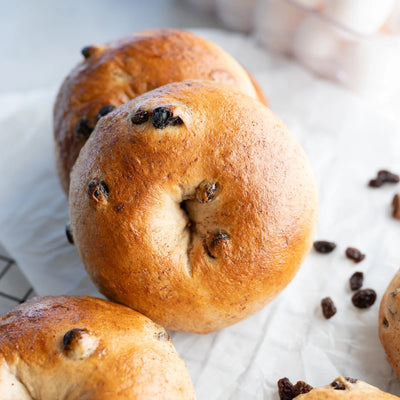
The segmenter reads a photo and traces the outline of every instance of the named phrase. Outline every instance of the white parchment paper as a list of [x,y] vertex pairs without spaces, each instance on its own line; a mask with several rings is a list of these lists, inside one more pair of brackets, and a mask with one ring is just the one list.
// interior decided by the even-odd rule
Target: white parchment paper
[[[394,193],[400,190],[400,185],[371,189],[366,184],[381,167],[400,172],[400,130],[371,107],[364,104],[357,97],[334,85],[318,79],[291,62],[265,52],[256,47],[250,39],[237,34],[204,30],[197,33],[218,43],[240,61],[257,79],[269,100],[271,107],[285,122],[304,147],[313,165],[320,191],[320,218],[317,238],[337,242],[337,249],[327,256],[311,252],[293,281],[273,302],[251,318],[218,332],[203,336],[183,333],[172,333],[173,341],[187,364],[199,399],[277,399],[276,381],[285,375],[293,381],[304,380],[314,386],[326,385],[339,375],[359,378],[400,396],[400,386],[387,362],[378,338],[378,307],[383,292],[400,265],[400,222],[391,217],[390,203]],[[74,247],[68,244],[65,237],[65,224],[68,219],[68,205],[55,173],[52,136],[52,107],[56,89],[0,96],[0,169],[3,182],[0,198],[0,242],[16,260],[34,287],[38,294],[80,294],[99,295],[87,276]],[[369,310],[359,310],[352,305],[348,279],[356,270],[365,272],[365,287],[374,288],[378,294],[378,301]],[[338,307],[338,313],[329,321],[321,317],[320,300],[330,295]],[[367,255],[363,262],[356,264],[345,258],[344,252],[347,246],[357,247]]]

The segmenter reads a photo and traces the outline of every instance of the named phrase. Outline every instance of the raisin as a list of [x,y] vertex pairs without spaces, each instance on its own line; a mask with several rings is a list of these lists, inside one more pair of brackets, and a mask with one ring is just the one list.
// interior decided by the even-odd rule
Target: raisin
[[353,296],[352,299],[352,303],[353,303],[355,307],[365,309],[363,308],[368,308],[372,306],[375,302],[377,297],[376,292],[372,289],[365,289],[357,291]]
[[167,126],[171,126],[183,124],[183,123],[182,119],[178,116],[174,117],[172,112],[168,109],[163,107],[159,107],[155,109],[154,109],[152,121],[152,123],[155,128],[162,129],[166,128]]
[[69,350],[71,346],[74,342],[78,340],[87,332],[85,329],[81,329],[75,328],[76,329],[72,329],[65,334],[63,338],[63,343],[65,350]]
[[348,247],[346,250],[345,255],[346,253],[346,257],[352,260],[356,263],[358,263],[365,259],[365,254],[361,253],[361,251],[357,249],[352,247]]
[[330,253],[331,252],[336,248],[336,244],[332,242],[326,241],[315,241],[314,244],[314,249],[318,252],[324,254]]
[[399,183],[400,179],[399,175],[398,175],[386,170],[379,170],[376,178],[370,180],[369,182],[369,186],[375,188],[380,187],[385,183]]
[[323,314],[326,319],[329,319],[336,314],[337,310],[335,305],[334,304],[334,303],[330,297],[327,297],[321,300],[321,305]]
[[97,201],[101,201],[108,198],[109,194],[109,189],[107,185],[104,181],[100,181],[97,179],[93,179],[89,182],[88,186],[87,191],[89,197],[93,198]]
[[351,383],[356,383],[358,380],[354,378],[348,377],[343,378],[348,382]]
[[395,194],[392,201],[393,212],[392,213],[393,217],[397,219],[400,219],[400,194]]
[[346,389],[345,385],[341,382],[337,380],[336,380],[332,382],[331,385],[335,390],[344,390]]
[[385,328],[388,328],[389,327],[389,323],[386,317],[384,317],[382,322]]
[[378,173],[378,179],[383,182],[386,183],[398,183],[400,180],[400,179],[399,175],[393,173],[386,170],[380,170]]
[[84,137],[82,138],[87,139],[90,135],[92,132],[94,128],[92,128],[89,124],[88,119],[85,117],[83,117],[83,118],[79,120],[75,127],[75,133],[79,136]]
[[73,245],[74,243],[73,235],[72,230],[70,223],[68,223],[65,228],[65,231],[68,242]]
[[109,113],[115,110],[117,108],[113,105],[110,104],[103,106],[99,111],[97,115],[97,120],[98,120]]
[[137,125],[142,124],[148,121],[149,117],[149,113],[147,111],[143,110],[139,110],[132,116],[131,120],[133,124]]
[[287,377],[280,379],[277,384],[278,385],[278,389],[280,400],[292,400],[295,396],[294,392],[294,387],[293,385]]
[[87,59],[91,56],[94,46],[86,46],[82,48],[81,53],[85,59]]
[[313,388],[312,386],[302,381],[298,381],[294,386],[293,391],[293,395],[294,393],[295,397],[301,394],[304,394],[310,392]]
[[218,187],[218,183],[203,182],[197,187],[196,192],[196,199],[201,203],[207,203],[213,200],[215,197],[217,193]]
[[362,287],[364,278],[364,274],[361,272],[356,272],[351,276],[350,281],[350,287],[352,291],[354,291],[359,289]]

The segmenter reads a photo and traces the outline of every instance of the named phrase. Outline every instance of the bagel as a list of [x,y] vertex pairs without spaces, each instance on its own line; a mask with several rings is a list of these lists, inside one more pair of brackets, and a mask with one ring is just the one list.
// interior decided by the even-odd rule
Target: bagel
[[317,192],[313,174],[303,150],[280,120],[264,105],[230,86],[204,81],[185,81],[167,85],[138,97],[101,119],[80,154],[71,174],[70,203],[70,218],[73,237],[82,260],[90,276],[101,292],[109,298],[138,310],[168,329],[204,333],[219,329],[237,322],[258,310],[278,294],[292,279],[312,244],[316,224]]
[[61,184],[65,192],[68,193],[70,172],[80,151],[99,119],[111,110],[143,93],[172,82],[188,79],[204,79],[234,85],[245,93],[266,103],[265,99],[260,89],[251,77],[234,59],[218,46],[204,39],[187,32],[177,30],[164,29],[140,32],[101,46],[87,46],[82,51],[84,60],[70,73],[61,86],[54,107],[54,130],[56,165]]
[[290,397],[284,398],[285,400],[291,398],[297,400],[322,400],[320,399],[329,400],[361,400],[359,399],[368,400],[392,400],[399,399],[399,397],[393,395],[382,391],[375,387],[357,379],[338,377],[331,384],[318,388],[313,389],[307,393],[298,395],[294,397]]
[[398,379],[400,380],[400,321],[399,317],[400,303],[400,269],[393,278],[383,296],[381,301],[379,313],[379,334],[380,340],[386,352],[387,358],[393,369]]
[[88,297],[59,296],[36,298],[19,306],[0,318],[0,399],[5,400],[73,400],[77,399],[92,400],[194,399],[195,395],[189,375],[184,363],[177,353],[165,330],[142,315],[126,307],[104,300]]

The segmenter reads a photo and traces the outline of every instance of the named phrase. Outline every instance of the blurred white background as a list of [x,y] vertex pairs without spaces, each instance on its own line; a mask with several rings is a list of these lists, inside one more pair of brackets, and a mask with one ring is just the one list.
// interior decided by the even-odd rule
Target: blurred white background
[[60,83],[75,64],[81,60],[80,49],[86,45],[106,42],[135,31],[163,27],[183,28],[204,27],[214,28],[222,26],[214,15],[196,9],[183,0],[76,0],[61,1],[49,0],[20,0],[16,1],[0,0],[0,93],[15,91],[22,91],[53,86]]

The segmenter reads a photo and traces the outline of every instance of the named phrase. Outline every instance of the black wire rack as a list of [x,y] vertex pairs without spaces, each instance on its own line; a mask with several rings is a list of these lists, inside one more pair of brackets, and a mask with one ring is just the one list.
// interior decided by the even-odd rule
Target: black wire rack
[[35,292],[13,259],[4,255],[0,254],[0,314],[3,314],[15,306],[22,303],[36,295]]

